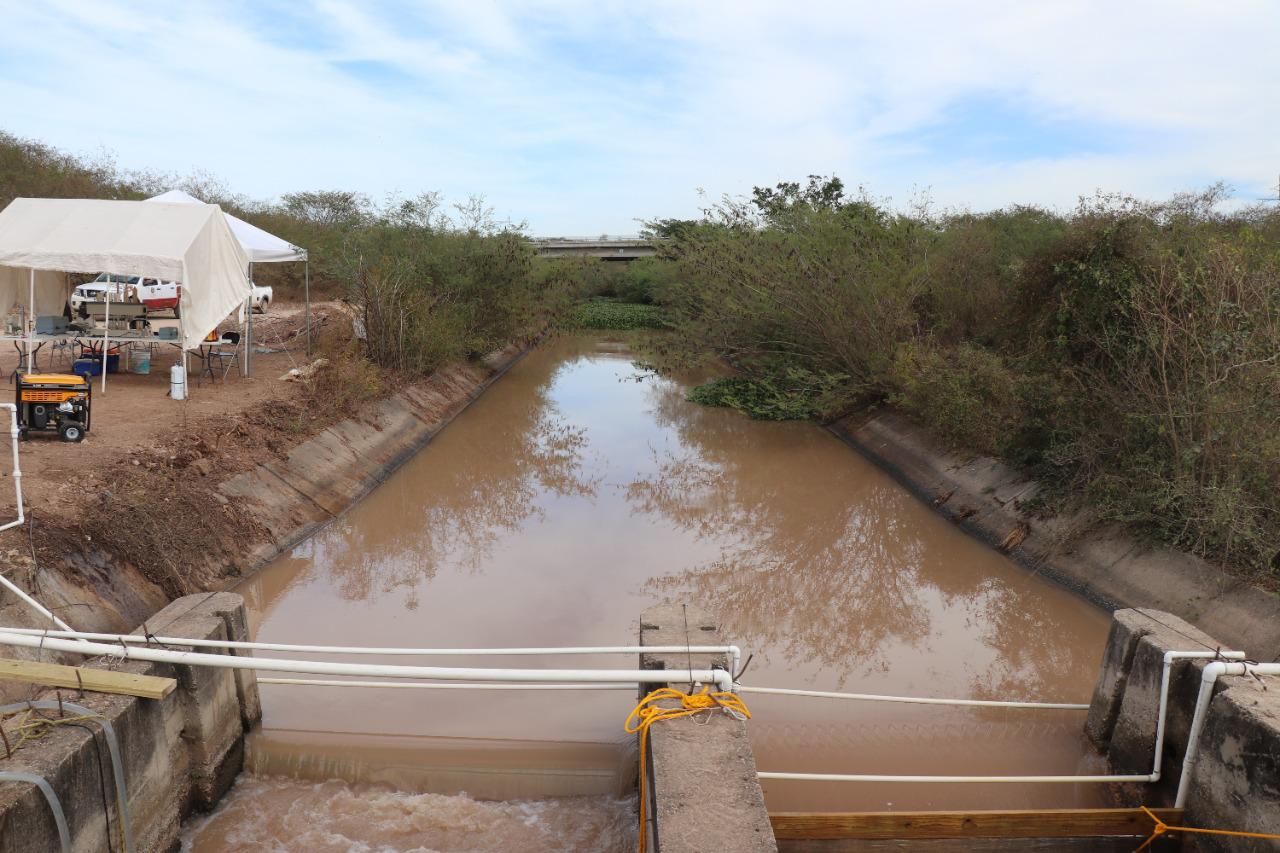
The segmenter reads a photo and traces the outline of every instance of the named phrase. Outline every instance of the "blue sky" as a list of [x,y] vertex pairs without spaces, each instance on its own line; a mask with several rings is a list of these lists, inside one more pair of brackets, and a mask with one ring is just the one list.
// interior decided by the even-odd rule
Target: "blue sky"
[[544,0],[525,2],[200,2],[0,0],[0,128],[81,154],[110,153],[124,168],[213,173],[236,191],[261,200],[299,189],[356,188],[376,199],[436,189],[452,200],[482,193],[501,216],[526,222],[536,234],[632,233],[641,218],[693,215],[723,194],[745,194],[754,185],[832,173],[902,205],[926,195],[936,207],[985,209],[1023,202],[1066,208],[1098,189],[1158,197],[1224,179],[1243,202],[1274,193],[1280,165],[1280,55],[1270,48],[1280,30],[1280,4],[1268,2],[893,2],[624,2]]

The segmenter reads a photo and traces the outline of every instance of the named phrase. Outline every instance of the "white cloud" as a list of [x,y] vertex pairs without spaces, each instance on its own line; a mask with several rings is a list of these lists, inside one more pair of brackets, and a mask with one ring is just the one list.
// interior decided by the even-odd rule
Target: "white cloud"
[[[903,200],[917,187],[930,186],[939,203],[979,208],[1017,202],[1067,205],[1098,187],[1160,195],[1222,178],[1257,196],[1275,177],[1280,61],[1265,43],[1280,29],[1280,7],[1266,2],[1037,2],[933,3],[589,2],[379,4],[317,0],[308,7],[121,1],[48,5],[0,0],[0,127],[76,151],[110,148],[124,166],[179,171],[207,168],[250,196],[267,197],[294,189],[342,186],[372,194],[438,189],[454,197],[481,191],[501,211],[543,233],[633,231],[635,216],[692,215],[702,203],[695,192],[740,193],[757,184],[830,172]],[[948,153],[936,138],[975,104],[1005,103],[1064,139],[1050,151],[1004,147]]]

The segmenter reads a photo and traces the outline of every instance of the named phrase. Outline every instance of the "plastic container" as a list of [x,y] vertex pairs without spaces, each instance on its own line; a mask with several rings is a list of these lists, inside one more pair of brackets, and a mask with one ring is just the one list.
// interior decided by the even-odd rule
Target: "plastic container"
[[147,350],[133,350],[129,356],[129,372],[136,374],[141,374],[146,375],[150,373],[150,363],[151,353]]
[[170,395],[173,400],[184,400],[186,396],[186,377],[181,363],[170,366]]
[[109,354],[106,359],[107,368],[107,372],[111,374],[119,373],[120,359],[119,353],[115,354]]
[[102,369],[102,365],[100,361],[96,359],[82,359],[77,360],[73,363],[72,372],[86,378],[101,375]]

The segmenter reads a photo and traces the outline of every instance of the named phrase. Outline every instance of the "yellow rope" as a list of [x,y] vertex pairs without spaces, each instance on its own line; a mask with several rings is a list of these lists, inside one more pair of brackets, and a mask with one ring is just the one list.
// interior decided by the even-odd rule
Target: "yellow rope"
[[42,737],[46,730],[55,726],[92,720],[97,720],[101,719],[100,715],[87,715],[67,716],[55,718],[47,717],[37,713],[35,709],[28,709],[24,711],[13,711],[5,717],[11,717],[21,713],[23,716],[16,726],[16,732],[19,736],[16,744],[9,745],[6,736],[4,745],[10,754],[23,748],[28,742]]
[[1280,840],[1280,834],[1274,834],[1216,829],[1196,828],[1181,826],[1170,826],[1166,824],[1155,814],[1143,805],[1142,810],[1154,821],[1154,827],[1151,835],[1134,853],[1140,853],[1152,844],[1162,835],[1169,832],[1181,832],[1218,835],[1259,839]]
[[[694,715],[719,709],[743,719],[750,718],[750,713],[740,697],[730,692],[712,692],[706,687],[698,694],[686,694],[671,688],[663,687],[650,692],[629,714],[624,725],[625,731],[630,734],[639,733],[640,770],[639,787],[639,852],[646,853],[646,763],[648,732],[651,725],[656,722]],[[680,699],[681,706],[669,708],[657,706],[654,702],[664,699]]]

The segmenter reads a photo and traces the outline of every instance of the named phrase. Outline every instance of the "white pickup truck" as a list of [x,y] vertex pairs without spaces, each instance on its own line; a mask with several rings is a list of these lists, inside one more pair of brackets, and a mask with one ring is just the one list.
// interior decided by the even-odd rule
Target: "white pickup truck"
[[[108,292],[113,302],[139,302],[149,311],[172,311],[174,318],[180,317],[181,283],[131,276],[102,273],[94,281],[77,286],[68,300],[71,314],[78,314],[83,303],[103,301]],[[265,313],[273,298],[273,289],[269,286],[261,286],[254,283],[251,292],[251,306],[257,313]]]
[[151,278],[102,273],[93,281],[77,286],[73,291],[68,301],[72,314],[78,313],[85,302],[103,302],[109,292],[112,302],[135,302],[143,304],[147,311],[157,311],[172,310],[174,318],[180,316],[180,304],[181,284],[171,281],[167,282]]
[[253,309],[259,313],[265,313],[273,298],[273,291],[271,286],[263,286],[253,283],[251,295],[251,305]]

